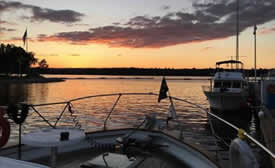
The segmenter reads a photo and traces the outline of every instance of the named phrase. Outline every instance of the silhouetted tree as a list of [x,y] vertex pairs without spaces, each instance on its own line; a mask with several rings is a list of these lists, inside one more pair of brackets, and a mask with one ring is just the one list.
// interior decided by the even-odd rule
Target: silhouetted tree
[[4,73],[7,75],[14,74],[12,73],[17,73],[21,75],[23,73],[28,73],[30,69],[31,65],[33,65],[37,63],[37,59],[33,56],[36,55],[32,52],[26,52],[22,47],[18,47],[14,45],[6,44],[8,45],[2,44],[0,46],[0,73]]
[[44,69],[48,68],[50,66],[46,63],[48,62],[44,59],[42,59],[42,60],[38,62],[39,68]]

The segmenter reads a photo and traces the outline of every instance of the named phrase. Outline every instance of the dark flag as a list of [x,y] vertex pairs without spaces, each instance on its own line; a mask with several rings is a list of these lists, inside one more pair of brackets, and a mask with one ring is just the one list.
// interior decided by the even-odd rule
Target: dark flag
[[27,39],[27,29],[26,29],[24,34],[22,38],[22,40],[24,44],[24,47]]
[[161,84],[160,90],[159,93],[158,102],[162,101],[160,100],[166,98],[167,98],[167,92],[169,89],[166,82],[165,77],[163,77]]

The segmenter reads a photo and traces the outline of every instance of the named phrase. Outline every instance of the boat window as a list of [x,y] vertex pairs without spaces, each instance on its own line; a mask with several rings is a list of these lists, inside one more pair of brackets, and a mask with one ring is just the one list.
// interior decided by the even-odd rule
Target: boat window
[[214,88],[220,88],[221,86],[221,82],[219,81],[215,81],[214,86]]
[[241,88],[241,82],[239,81],[233,81],[232,89],[233,88]]
[[224,81],[223,83],[223,87],[226,88],[230,88],[231,86],[231,82],[229,81]]

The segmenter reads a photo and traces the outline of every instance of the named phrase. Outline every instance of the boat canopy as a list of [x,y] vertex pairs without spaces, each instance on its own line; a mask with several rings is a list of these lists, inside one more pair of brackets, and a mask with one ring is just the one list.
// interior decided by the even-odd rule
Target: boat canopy
[[244,64],[240,61],[234,60],[228,60],[224,61],[216,62],[216,66],[218,66],[222,64],[229,64],[227,63],[234,64],[239,64],[243,65]]

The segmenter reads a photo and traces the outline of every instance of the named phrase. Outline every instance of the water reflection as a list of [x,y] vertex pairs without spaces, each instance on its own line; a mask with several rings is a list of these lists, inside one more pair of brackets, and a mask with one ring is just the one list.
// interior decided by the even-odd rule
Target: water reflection
[[[38,104],[65,101],[79,97],[91,95],[110,93],[153,92],[158,94],[161,78],[149,80],[133,79],[129,80],[123,79],[103,80],[105,79],[89,80],[66,80],[65,82],[36,84],[13,84],[0,86],[0,105],[7,105],[11,103],[26,102],[30,104]],[[158,117],[162,119],[166,119],[169,106],[169,100],[164,100],[160,103],[157,103],[157,96],[123,96],[117,105],[106,127],[113,129],[118,127],[120,128],[138,124],[144,115],[154,113],[158,113]],[[90,131],[103,129],[102,125],[106,116],[110,111],[117,97],[116,95],[110,97],[103,97],[73,102],[73,108],[76,112],[75,114],[83,129]],[[187,103],[175,101],[175,108],[177,112],[179,122],[184,128],[183,130],[189,135],[207,134],[209,129],[204,127],[207,123],[207,118],[206,113]],[[208,103],[200,87],[209,81],[202,80],[168,80],[169,91],[172,96],[180,98],[202,106],[206,108]],[[38,109],[45,118],[51,122],[55,122],[60,113],[64,109],[64,105],[40,107]],[[35,112],[31,111],[29,116],[24,124],[24,133],[38,128],[47,126],[47,124],[41,120]],[[226,139],[231,139],[236,136],[236,132],[212,118],[214,124],[215,130],[220,136]],[[221,115],[221,117],[246,130],[249,130],[250,120],[239,115]],[[70,115],[66,109],[64,116],[61,120],[60,125],[74,124]],[[11,138],[17,137],[17,130],[13,126]]]
[[46,101],[46,100],[48,96],[48,84],[43,84],[5,84],[0,85],[0,106],[8,106],[6,105],[22,102],[37,102],[39,99],[39,103],[40,102]]
[[24,101],[28,98],[28,93],[29,93],[27,85],[23,84],[3,84],[5,85],[0,85],[0,104],[1,106],[10,104],[11,103],[16,103]]

